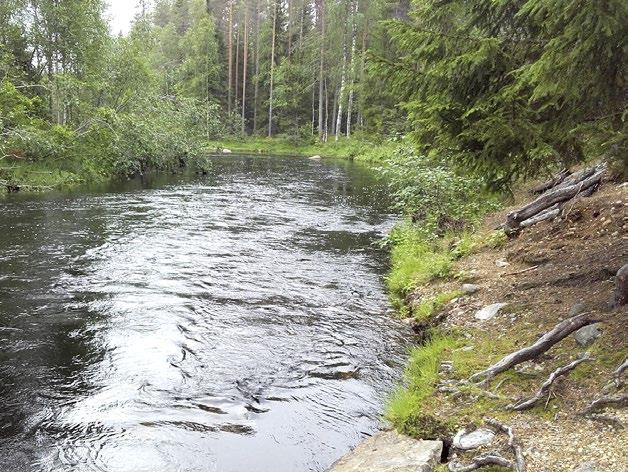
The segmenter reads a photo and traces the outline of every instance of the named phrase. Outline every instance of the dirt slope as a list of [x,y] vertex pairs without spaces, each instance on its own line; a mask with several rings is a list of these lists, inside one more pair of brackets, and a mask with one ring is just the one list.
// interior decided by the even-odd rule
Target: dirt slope
[[[453,372],[442,374],[442,382],[463,378],[470,371],[479,371],[509,353],[530,344],[568,316],[575,305],[581,303],[604,322],[597,325],[601,335],[588,346],[579,345],[572,334],[538,358],[521,365],[491,382],[486,393],[464,390],[457,394],[442,392],[431,402],[433,416],[451,419],[458,428],[483,416],[497,417],[511,425],[523,445],[529,472],[573,471],[578,465],[588,461],[594,462],[600,471],[623,472],[628,470],[627,432],[628,416],[625,409],[610,409],[594,419],[580,415],[581,411],[601,394],[611,378],[611,374],[627,355],[628,309],[613,310],[609,303],[613,295],[615,274],[628,260],[628,187],[606,182],[593,196],[568,203],[563,219],[540,223],[523,231],[498,249],[482,248],[456,264],[459,279],[434,284],[428,289],[433,292],[459,290],[462,282],[470,282],[480,287],[479,292],[453,300],[444,309],[447,315],[445,326],[463,332],[468,339],[469,366],[457,365],[453,356]],[[532,396],[553,370],[574,360],[585,350],[596,359],[583,364],[555,384],[548,398],[534,409],[519,413],[506,413],[504,407],[515,400]],[[473,316],[481,307],[499,302],[508,304],[495,318],[484,322]],[[485,224],[487,232],[505,220],[505,214],[514,207],[490,217]],[[474,454],[458,455],[457,460],[467,461]],[[520,195],[529,201],[533,197]]]

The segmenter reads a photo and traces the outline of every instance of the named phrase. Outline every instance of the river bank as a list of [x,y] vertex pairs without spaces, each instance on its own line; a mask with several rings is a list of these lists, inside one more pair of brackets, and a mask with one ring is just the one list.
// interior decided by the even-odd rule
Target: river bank
[[[513,238],[493,229],[505,221],[506,215],[531,199],[529,184],[515,192],[515,202],[487,216],[472,234],[420,250],[430,262],[403,269],[403,257],[395,267],[395,248],[389,286],[400,295],[400,313],[416,332],[418,346],[412,351],[403,384],[392,397],[385,415],[398,431],[418,439],[444,441],[443,464],[439,470],[456,470],[487,453],[499,452],[511,465],[515,462],[512,449],[486,417],[511,427],[529,471],[542,472],[602,471],[621,472],[627,468],[620,432],[628,419],[624,410],[614,408],[626,403],[621,367],[628,354],[624,308],[613,308],[611,302],[615,295],[615,275],[628,259],[627,247],[628,233],[625,211],[628,204],[625,187],[607,179],[597,193],[569,204],[562,217],[526,228]],[[481,383],[469,381],[473,376],[513,352],[531,345],[561,321],[585,312],[600,322],[582,329],[548,351]],[[573,366],[539,394],[542,399],[521,410],[511,407],[533,397],[550,374],[572,362]],[[451,446],[476,430],[489,439],[469,449]],[[590,414],[583,414],[600,397],[618,399],[595,407]]]
[[222,154],[226,150],[240,154],[306,157],[319,156],[325,158],[354,159],[364,162],[382,161],[386,156],[394,152],[400,144],[387,141],[374,143],[357,139],[342,139],[325,143],[297,141],[279,138],[249,138],[245,140],[232,138],[222,140],[208,141],[197,147],[191,156],[179,150],[172,158],[149,159],[142,165],[143,160],[137,160],[135,169],[128,169],[112,164],[111,159],[79,159],[72,155],[51,160],[34,160],[18,155],[6,157],[0,167],[0,189],[4,192],[44,191],[75,188],[85,184],[103,183],[115,179],[123,179],[149,172],[171,173],[189,169],[205,172],[208,167],[207,155]]

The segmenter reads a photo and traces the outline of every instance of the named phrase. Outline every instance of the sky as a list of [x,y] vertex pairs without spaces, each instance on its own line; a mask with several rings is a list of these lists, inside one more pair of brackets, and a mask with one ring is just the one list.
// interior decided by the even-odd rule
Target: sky
[[128,33],[130,24],[136,11],[136,0],[108,0],[109,6],[108,11],[108,15],[110,18],[110,29],[113,34],[117,34],[121,32],[124,34]]

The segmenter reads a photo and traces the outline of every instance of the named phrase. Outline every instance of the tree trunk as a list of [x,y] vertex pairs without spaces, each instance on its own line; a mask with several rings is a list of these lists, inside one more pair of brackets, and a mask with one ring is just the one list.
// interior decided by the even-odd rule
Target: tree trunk
[[343,110],[343,105],[345,93],[346,83],[347,55],[346,33],[343,39],[343,55],[341,71],[341,80],[340,89],[338,95],[338,109],[336,117],[335,134],[335,141],[338,141],[341,130]]
[[319,66],[319,95],[318,118],[318,127],[319,139],[326,141],[325,133],[326,127],[324,128],[324,84],[324,76],[325,28],[325,0],[319,0],[319,13],[318,11],[320,26],[320,33]]
[[351,127],[353,108],[354,91],[355,71],[355,58],[356,46],[357,26],[356,22],[357,10],[357,1],[354,0],[352,4],[352,11],[351,15],[352,23],[352,37],[350,63],[350,71],[349,75],[350,79],[349,88],[349,93],[347,109],[346,134],[348,138],[351,136]]
[[246,94],[247,76],[248,54],[248,5],[245,1],[244,8],[245,8],[244,17],[244,36],[243,67],[242,90],[242,103],[241,126],[241,133],[244,137],[246,129],[245,115],[246,111]]
[[231,115],[232,103],[232,89],[233,67],[233,0],[228,0],[229,9],[228,16],[228,72],[228,114]]
[[277,0],[273,0],[273,25],[272,32],[271,55],[270,84],[269,99],[269,107],[268,130],[268,137],[272,137],[273,106],[273,92],[274,78],[275,56],[276,34],[277,6]]
[[241,22],[238,18],[237,24],[236,43],[235,71],[235,75],[234,79],[235,89],[234,108],[234,112],[237,113],[238,111],[239,84],[240,57],[240,40],[241,26]]
[[[360,90],[362,91],[365,85],[365,74],[366,58],[367,38],[369,23],[367,18],[366,22],[362,37],[362,46],[361,63],[360,78],[359,80],[361,88]],[[359,103],[358,110],[358,115],[357,122],[361,129],[364,125],[363,118],[363,112],[362,108]]]
[[259,95],[259,62],[260,52],[259,48],[260,44],[259,38],[260,34],[259,27],[260,18],[259,20],[260,10],[260,0],[257,0],[256,4],[255,19],[255,70],[254,89],[253,112],[253,134],[255,134],[257,130],[258,99]]
[[287,0],[287,41],[288,39],[286,55],[289,59],[291,57],[292,43],[292,5],[291,0]]

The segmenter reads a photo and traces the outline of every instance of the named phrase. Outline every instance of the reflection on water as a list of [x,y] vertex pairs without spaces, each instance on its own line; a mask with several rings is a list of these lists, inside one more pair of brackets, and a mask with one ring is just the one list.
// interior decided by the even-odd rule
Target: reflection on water
[[67,195],[13,196],[0,201],[0,462],[11,471],[321,471],[377,427],[382,401],[399,374],[406,329],[387,315],[381,279],[385,260],[372,244],[393,224],[382,191],[366,171],[346,163],[331,164],[293,158],[253,158],[232,156],[215,158],[211,175],[201,178],[132,182],[111,189]]

